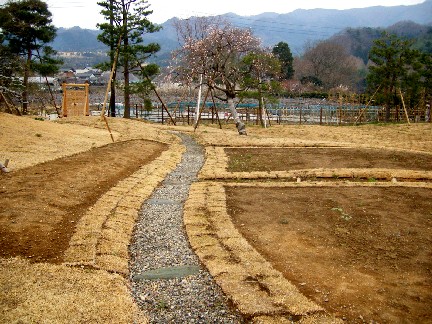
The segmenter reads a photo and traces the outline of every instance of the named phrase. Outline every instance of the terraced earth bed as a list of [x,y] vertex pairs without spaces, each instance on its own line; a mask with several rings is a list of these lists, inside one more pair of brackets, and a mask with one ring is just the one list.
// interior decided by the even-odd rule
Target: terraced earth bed
[[236,184],[226,185],[227,209],[235,225],[248,242],[305,295],[318,303],[335,316],[353,323],[373,322],[388,323],[402,322],[411,323],[432,322],[432,187],[426,184],[422,187],[387,183],[383,185],[372,183],[346,186],[341,182],[324,184],[314,187],[293,184],[284,187],[277,184],[273,187],[269,184]]
[[146,140],[131,140],[111,144],[89,150],[85,152],[39,164],[1,175],[0,182],[0,256],[4,258],[19,256],[27,258],[35,262],[61,263],[63,259],[63,253],[68,248],[70,239],[74,232],[76,225],[87,209],[95,203],[100,196],[119,181],[127,177],[144,165],[152,161],[168,148],[168,145]]
[[229,159],[227,171],[234,172],[275,171],[284,171],[305,169],[328,168],[376,168],[395,169],[418,170],[432,170],[432,155],[425,153],[392,150],[388,149],[362,148],[321,147],[293,148],[262,148],[247,147],[243,148],[225,148],[225,152]]

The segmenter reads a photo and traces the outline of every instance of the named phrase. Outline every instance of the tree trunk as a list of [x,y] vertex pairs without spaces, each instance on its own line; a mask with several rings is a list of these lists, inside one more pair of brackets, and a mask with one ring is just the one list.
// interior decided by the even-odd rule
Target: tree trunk
[[25,64],[23,80],[24,89],[22,93],[22,98],[23,102],[22,109],[22,114],[25,115],[28,113],[28,82],[30,71],[30,66],[32,55],[32,54],[31,50],[28,50],[27,55],[26,64]]
[[389,97],[389,93],[391,93],[391,89],[390,92],[386,86],[384,93],[384,97],[386,98],[385,109],[385,121],[387,124],[390,120],[391,114],[390,101]]
[[127,10],[125,8],[123,11],[123,16],[124,38],[124,92],[124,118],[130,118],[130,99],[129,78],[129,41],[127,28],[128,24]]
[[232,114],[233,118],[235,122],[236,127],[238,131],[239,135],[247,135],[245,124],[241,121],[237,113],[234,102],[233,98],[228,98],[228,107],[230,110]]
[[124,77],[124,118],[130,118],[130,98],[129,79],[129,75],[128,60],[125,56]]
[[[111,82],[111,88],[109,108],[111,118],[116,116],[115,101],[116,103],[115,92],[115,88],[116,70],[114,70]],[[111,29],[110,36],[110,59],[111,67],[115,65],[114,61],[116,58],[115,52],[116,48],[115,47],[116,43],[114,40],[114,34],[112,30]],[[112,29],[114,26],[114,20],[112,14],[110,17],[110,25]],[[113,0],[110,0],[110,8],[114,7],[113,6]]]
[[115,117],[116,115],[116,109],[115,104],[116,100],[115,91],[115,71],[113,75],[113,79],[111,82],[111,90],[109,108],[110,106],[110,115],[111,117]]

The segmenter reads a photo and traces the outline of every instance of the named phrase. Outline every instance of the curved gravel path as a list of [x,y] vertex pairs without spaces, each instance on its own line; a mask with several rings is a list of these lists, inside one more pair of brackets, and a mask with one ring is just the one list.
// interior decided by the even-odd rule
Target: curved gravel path
[[190,186],[197,178],[197,174],[204,162],[204,155],[203,148],[194,141],[190,135],[178,134],[186,147],[186,151],[176,169],[169,174],[148,200],[144,202],[138,219],[130,248],[131,255],[130,268],[132,293],[138,304],[148,317],[151,323],[240,323],[244,322],[241,316],[230,306],[229,302],[206,269],[202,265],[190,246],[183,224],[183,209],[184,203],[188,196]]

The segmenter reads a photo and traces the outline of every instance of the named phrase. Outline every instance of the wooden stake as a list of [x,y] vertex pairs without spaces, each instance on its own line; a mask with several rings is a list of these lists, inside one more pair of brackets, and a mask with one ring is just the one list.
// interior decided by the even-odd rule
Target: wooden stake
[[[13,113],[13,111],[11,105],[11,104],[9,104],[6,98],[6,97],[3,92],[0,92],[0,99],[4,99],[3,100],[5,103],[6,107],[11,114]],[[13,108],[14,107],[18,115],[20,116],[22,115],[19,109],[12,104]]]
[[104,113],[103,117],[105,121],[107,128],[110,134],[110,136],[112,140],[112,142],[115,142],[114,138],[108,123],[108,119],[105,115]]
[[368,106],[369,106],[372,101],[374,97],[377,93],[381,86],[381,84],[376,90],[375,92],[369,100],[367,104],[366,103],[366,107],[362,110],[360,114],[356,119],[354,123],[354,125],[356,125],[358,121],[362,116],[364,112],[365,111],[366,111]]
[[215,101],[214,96],[213,90],[211,90],[211,95],[214,108],[215,106],[216,112],[216,116],[219,126],[220,129],[222,129],[222,127],[218,112],[218,109],[217,109]]
[[206,94],[204,101],[202,105],[203,106],[200,110],[199,108],[199,113],[197,119],[196,117],[196,122],[194,126],[194,133],[195,131],[198,126],[199,122],[201,119],[201,114],[203,110],[209,94],[210,90],[210,88],[208,88]]
[[116,66],[119,54],[120,47],[121,43],[121,37],[120,35],[116,51],[116,53],[111,71],[109,81],[107,85],[106,93],[105,94],[104,101],[101,114],[101,119],[105,119],[105,120],[108,126],[108,124],[106,118],[104,117],[105,115],[106,105],[108,97],[108,95],[111,89],[112,80]]
[[399,88],[399,92],[401,97],[402,102],[405,114],[408,125],[410,125],[410,123],[408,113],[405,105],[404,100],[402,93],[401,88]]

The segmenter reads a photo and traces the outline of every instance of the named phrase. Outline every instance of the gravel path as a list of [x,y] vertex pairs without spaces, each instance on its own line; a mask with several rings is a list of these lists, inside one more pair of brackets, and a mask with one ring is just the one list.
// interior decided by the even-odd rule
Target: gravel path
[[187,149],[176,169],[170,173],[147,201],[143,205],[130,246],[131,256],[130,264],[132,293],[138,304],[149,317],[150,323],[243,323],[242,318],[229,306],[229,302],[206,269],[202,267],[200,261],[190,247],[183,223],[183,206],[188,194],[191,183],[196,181],[196,177],[204,162],[204,155],[203,148],[196,143],[188,134],[178,134]]

